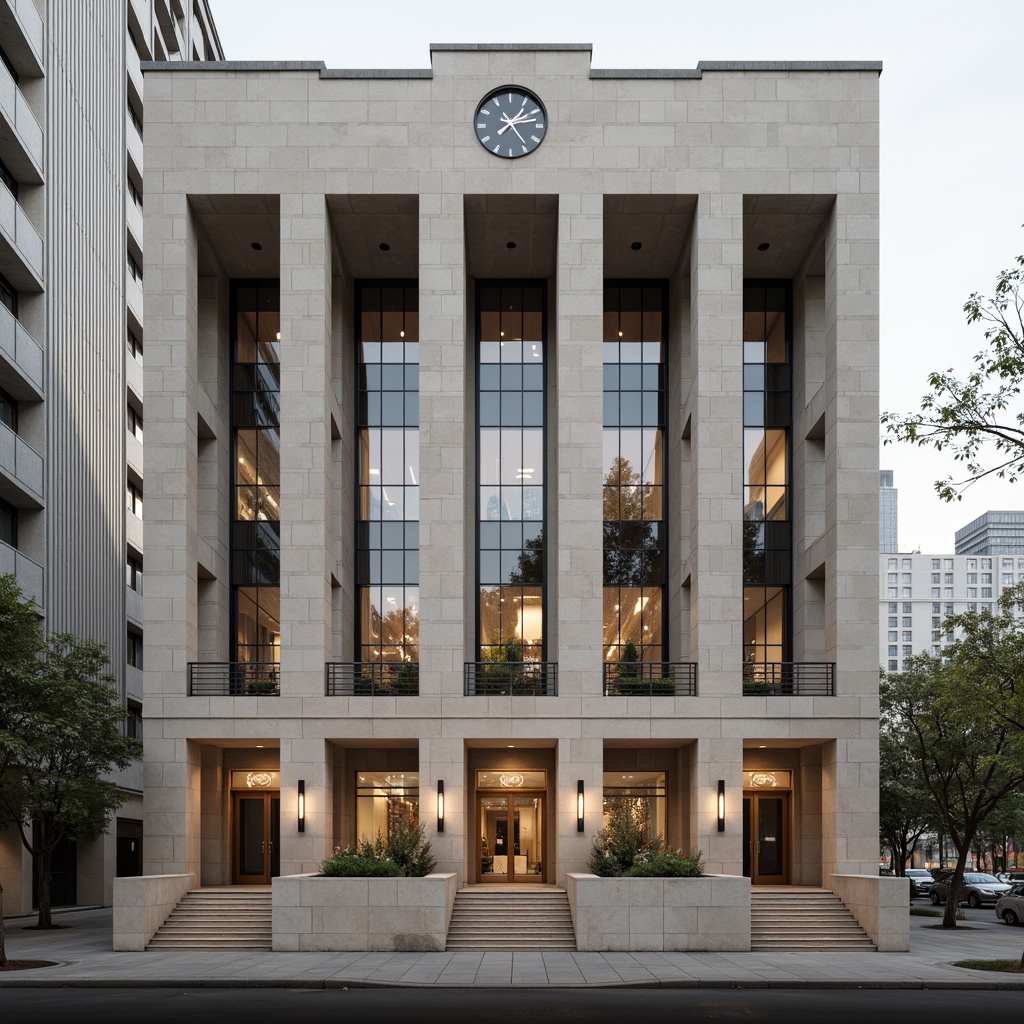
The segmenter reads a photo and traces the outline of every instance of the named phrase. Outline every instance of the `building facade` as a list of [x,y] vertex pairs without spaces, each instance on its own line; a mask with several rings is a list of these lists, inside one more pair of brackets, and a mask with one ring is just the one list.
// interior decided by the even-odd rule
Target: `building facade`
[[955,552],[959,555],[973,555],[990,556],[1013,555],[1024,553],[1024,511],[989,511],[955,532]]
[[1022,545],[1015,554],[983,555],[906,553],[880,556],[879,665],[887,671],[903,671],[907,657],[925,653],[940,655],[944,647],[954,639],[954,633],[943,628],[944,619],[952,615],[972,611],[995,611],[997,602],[1004,589],[1024,582],[1024,549]]
[[334,71],[315,64],[146,64],[145,250],[147,427],[145,873],[195,873],[200,884],[254,883],[315,869],[331,850],[386,829],[395,814],[418,815],[442,868],[468,884],[563,881],[584,867],[608,801],[634,801],[674,846],[702,851],[709,871],[749,875],[755,883],[821,885],[835,872],[877,872],[877,666],[871,655],[877,596],[878,64],[711,64],[674,72],[592,70],[589,46],[433,46],[429,71]]
[[898,492],[893,483],[893,470],[879,470],[880,524],[880,553],[895,553],[899,552],[898,537]]
[[[143,644],[142,578],[143,422],[143,90],[141,61],[222,58],[207,0],[128,0],[83,4],[42,0],[0,0],[0,572],[15,574],[22,591],[35,599],[47,628],[104,640],[126,713],[126,729],[141,736]],[[116,776],[127,797],[108,836],[94,844],[65,844],[54,853],[53,903],[110,904],[113,875],[142,871],[142,766],[137,764]],[[8,912],[28,912],[34,904],[32,864],[13,828],[0,833],[0,873]]]

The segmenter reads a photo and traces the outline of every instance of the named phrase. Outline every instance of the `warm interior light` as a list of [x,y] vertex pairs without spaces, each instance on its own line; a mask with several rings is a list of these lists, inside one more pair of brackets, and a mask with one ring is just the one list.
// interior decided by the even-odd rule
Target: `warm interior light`
[[277,330],[276,335],[276,340],[279,341],[281,340],[281,332]]

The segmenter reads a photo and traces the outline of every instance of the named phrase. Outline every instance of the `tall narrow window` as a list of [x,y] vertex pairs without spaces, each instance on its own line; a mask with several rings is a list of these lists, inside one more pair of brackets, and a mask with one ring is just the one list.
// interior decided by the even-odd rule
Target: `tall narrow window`
[[791,387],[790,383],[789,286],[785,284],[750,282],[744,287],[744,364],[743,368],[744,480],[743,512],[744,518],[744,678],[774,680],[781,677],[781,663],[790,660],[790,590],[792,567],[790,469]]
[[233,460],[233,506],[231,575],[234,625],[234,661],[277,666],[280,660],[280,358],[279,284],[275,282],[236,282],[234,289],[232,392]]
[[364,282],[357,285],[358,329],[358,467],[359,493],[357,522],[358,658],[363,663],[419,664],[419,407],[418,295],[416,282]]
[[544,661],[546,552],[544,535],[546,451],[545,424],[545,365],[546,289],[544,283],[480,282],[477,291],[478,457],[478,571],[479,595],[478,640],[481,661]]
[[666,550],[665,545],[664,430],[665,426],[664,367],[666,334],[666,289],[661,283],[609,282],[605,288],[603,349],[604,399],[603,464],[604,470],[603,515],[604,522],[603,615],[604,659],[609,662],[667,661],[664,639]]

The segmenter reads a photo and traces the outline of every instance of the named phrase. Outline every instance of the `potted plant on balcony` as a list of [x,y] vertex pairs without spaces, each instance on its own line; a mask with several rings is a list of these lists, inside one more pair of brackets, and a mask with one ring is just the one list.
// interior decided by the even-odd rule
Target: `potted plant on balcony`
[[269,695],[277,693],[278,684],[276,679],[268,677],[261,677],[248,681],[246,691],[248,695]]
[[523,671],[523,644],[513,636],[502,644],[488,649],[484,656],[484,662],[478,675],[476,689],[478,693],[501,695],[512,693],[522,693]]
[[391,677],[390,682],[390,691],[396,695],[418,695],[418,664],[406,661],[402,661]]
[[646,683],[642,677],[637,646],[630,640],[620,650],[618,658],[617,690],[620,695],[637,695],[647,693],[648,689]]

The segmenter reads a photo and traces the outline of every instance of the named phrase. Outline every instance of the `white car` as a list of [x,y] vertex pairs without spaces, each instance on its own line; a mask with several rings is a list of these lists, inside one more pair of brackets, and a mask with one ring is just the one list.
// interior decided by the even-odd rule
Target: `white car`
[[1011,892],[1001,897],[996,904],[995,909],[996,916],[1009,925],[1016,925],[1024,922],[1024,883],[1017,883]]

